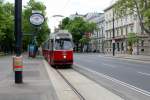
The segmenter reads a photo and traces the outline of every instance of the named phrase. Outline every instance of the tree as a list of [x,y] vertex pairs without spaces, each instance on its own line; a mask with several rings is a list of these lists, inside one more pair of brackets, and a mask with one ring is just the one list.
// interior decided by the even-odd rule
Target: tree
[[[14,6],[13,4],[8,2],[4,3],[3,0],[0,0],[0,50],[7,52],[12,50],[15,44],[14,31]],[[45,5],[41,2],[35,2],[35,0],[30,0],[28,3],[28,5],[24,7],[22,16],[23,22],[23,31],[24,35],[23,40],[23,47],[26,51],[28,45],[32,38],[32,34],[35,33],[36,29],[36,28],[31,25],[29,21],[29,17],[31,16],[32,12],[32,10],[38,10],[42,11],[42,14],[45,15],[46,15],[46,9]],[[47,19],[46,17],[44,24],[40,27],[40,29],[36,34],[38,45],[41,45],[42,42],[46,40],[49,35],[50,31],[49,27],[48,29]]]
[[[45,5],[41,2],[37,2],[34,0],[30,0],[27,5],[28,6],[23,7],[25,8],[23,11],[23,31],[25,35],[23,41],[25,42],[23,42],[24,44],[23,45],[24,49],[27,49],[27,45],[33,40],[33,34],[36,35],[36,39],[39,47],[42,43],[43,42],[47,39],[50,33],[50,30],[47,23],[47,18],[45,18],[45,22],[43,23],[41,27],[37,28],[30,24],[29,19],[30,15],[31,17],[32,11],[32,10],[36,10],[41,11],[44,16],[46,16],[46,9]],[[27,34],[29,35],[26,35]]]
[[91,23],[84,20],[84,19],[80,17],[76,17],[72,20],[71,20],[68,18],[64,18],[62,21],[62,25],[60,25],[61,27],[59,28],[64,29],[70,30],[68,31],[71,32],[72,36],[73,36],[73,40],[77,47],[77,52],[78,50],[78,46],[80,42],[78,41],[83,38],[81,37],[87,32],[91,32],[92,33],[96,28],[97,30],[97,27],[95,23]]
[[67,17],[63,19],[61,24],[59,26],[60,29],[65,29],[68,24],[70,23],[70,19]]
[[83,51],[84,46],[88,44],[90,40],[91,39],[85,36],[83,36],[79,41],[81,45],[81,49],[82,53]]
[[127,37],[128,47],[129,54],[132,54],[133,48],[133,44],[137,42],[138,40],[138,38],[135,33],[128,33]]
[[14,31],[13,26],[14,28],[14,21],[13,23],[14,17],[14,5],[11,3],[7,3],[9,2],[4,3],[3,0],[0,0],[0,14],[1,12],[0,17],[0,49],[5,52],[7,52],[12,51],[14,43]]
[[150,36],[150,0],[118,0],[114,6],[115,10],[115,11],[117,14],[118,15],[122,16],[127,15],[132,13],[136,13],[140,22],[141,28],[145,30],[144,31]]

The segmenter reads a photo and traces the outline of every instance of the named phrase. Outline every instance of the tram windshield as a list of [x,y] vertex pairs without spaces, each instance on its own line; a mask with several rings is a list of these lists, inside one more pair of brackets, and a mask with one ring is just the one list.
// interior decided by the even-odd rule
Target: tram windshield
[[73,48],[72,41],[69,39],[56,39],[55,41],[55,45],[54,46],[55,50],[71,50]]

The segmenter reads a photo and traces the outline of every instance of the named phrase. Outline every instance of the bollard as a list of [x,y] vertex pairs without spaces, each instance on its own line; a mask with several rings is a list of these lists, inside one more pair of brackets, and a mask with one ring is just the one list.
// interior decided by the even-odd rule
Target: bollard
[[17,84],[23,83],[22,75],[23,67],[23,61],[22,56],[14,56],[13,59],[13,68],[15,75],[15,83],[19,83]]

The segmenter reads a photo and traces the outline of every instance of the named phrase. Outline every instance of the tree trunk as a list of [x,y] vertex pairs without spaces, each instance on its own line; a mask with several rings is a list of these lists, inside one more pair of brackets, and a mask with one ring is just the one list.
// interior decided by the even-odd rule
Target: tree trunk
[[79,49],[78,50],[79,46],[79,44],[77,42],[76,47],[77,45],[76,49],[77,53]]
[[81,50],[79,51],[83,52],[83,43],[81,43]]
[[128,46],[128,54],[132,55],[133,50],[132,46]]

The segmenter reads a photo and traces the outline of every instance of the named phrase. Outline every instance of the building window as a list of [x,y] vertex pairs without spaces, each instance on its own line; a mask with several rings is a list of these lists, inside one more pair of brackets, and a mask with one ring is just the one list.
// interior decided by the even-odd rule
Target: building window
[[116,25],[118,28],[118,19],[115,21],[117,21],[117,25]]
[[121,35],[123,35],[123,28],[121,28]]
[[110,49],[112,46],[112,42],[110,42]]
[[108,32],[106,32],[106,38],[108,38]]
[[118,32],[117,36],[121,35],[120,34],[120,28],[118,28]]
[[111,38],[111,32],[110,30],[109,38]]
[[144,52],[144,49],[141,49],[142,52]]
[[111,39],[113,36],[113,31],[111,31]]
[[119,29],[117,29],[117,37],[119,33]]
[[133,25],[131,25],[130,30],[132,33],[133,31]]
[[144,40],[141,41],[141,45],[143,48],[144,44]]

